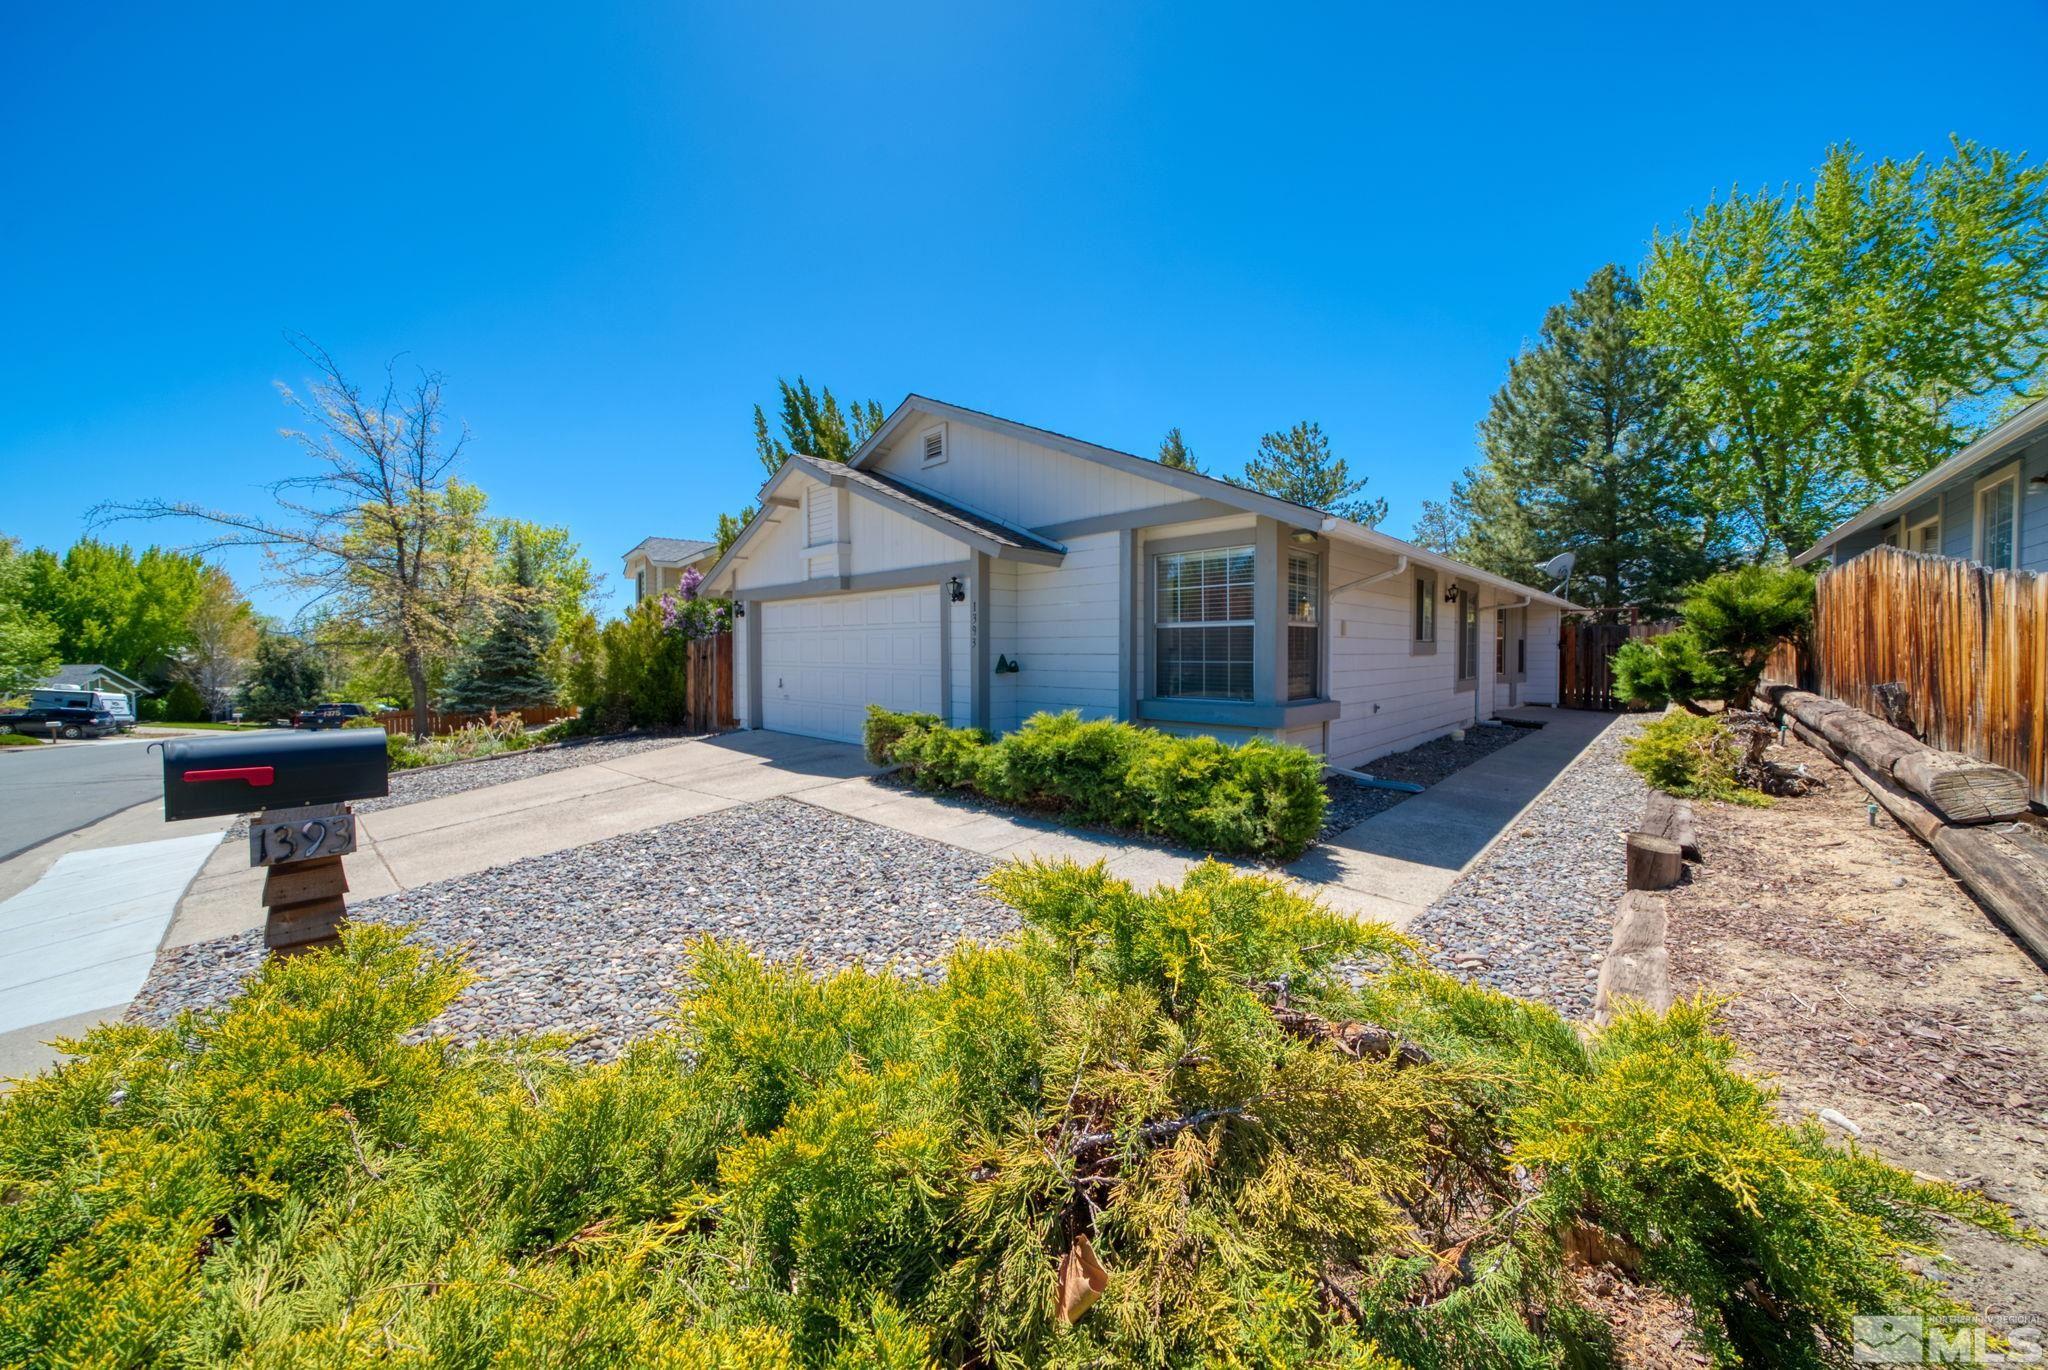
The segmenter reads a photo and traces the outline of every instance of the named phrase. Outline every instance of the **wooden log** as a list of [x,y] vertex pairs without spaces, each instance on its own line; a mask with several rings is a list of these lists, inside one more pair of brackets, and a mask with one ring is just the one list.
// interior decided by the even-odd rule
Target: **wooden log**
[[1618,903],[1616,921],[1607,956],[1603,961],[1596,990],[1594,1023],[1606,1027],[1622,999],[1634,1000],[1660,1013],[1669,1008],[1672,999],[1667,944],[1668,919],[1663,898],[1646,890],[1631,890]]
[[1939,858],[2002,923],[2026,946],[2036,959],[2048,963],[2048,842],[2034,829],[2013,825],[2013,829],[1951,826],[1938,829],[1931,844]]
[[1855,757],[1842,758],[1840,763],[1894,820],[1924,843],[1932,845],[1934,835],[1943,826],[1940,816],[1906,791],[1878,776]]
[[1660,890],[1676,885],[1683,876],[1683,852],[1679,844],[1671,839],[1644,833],[1629,833],[1626,840],[1626,888],[1630,890]]
[[1828,741],[1839,759],[1852,755],[1878,775],[1902,786],[1954,823],[1982,823],[2013,819],[2028,811],[2028,789],[2024,777],[2007,768],[1954,753],[1941,752],[1851,706],[1797,690],[1773,686],[1772,699],[1794,721]]
[[1950,752],[1925,750],[1896,762],[1891,775],[1898,783],[1923,796],[1951,823],[1961,825],[2005,821],[2024,815],[2030,807],[2026,780],[2015,771]]
[[1689,803],[1662,791],[1651,790],[1636,830],[1649,835],[1667,838],[1678,843],[1685,859],[1697,862],[1702,858],[1697,842],[1694,811]]

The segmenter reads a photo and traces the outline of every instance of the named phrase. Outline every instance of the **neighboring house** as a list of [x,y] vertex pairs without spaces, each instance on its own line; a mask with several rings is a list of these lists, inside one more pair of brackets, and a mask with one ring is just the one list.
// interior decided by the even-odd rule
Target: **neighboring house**
[[1035,712],[1066,710],[1227,738],[1284,737],[1350,766],[1488,717],[1505,705],[1556,703],[1560,597],[1497,577],[1343,519],[1129,454],[919,396],[909,396],[844,465],[798,455],[762,487],[759,514],[707,577],[705,591],[740,601],[734,703],[743,725],[848,741],[859,739],[867,705],[937,713],[954,723],[1008,732]]
[[1995,569],[2048,571],[2048,401],[2037,402],[1897,492],[1871,504],[1792,559],[1800,566],[1819,559],[1837,565],[1879,544],[1975,561]]
[[138,716],[140,696],[153,693],[146,685],[109,666],[92,663],[64,664],[52,675],[38,682],[34,689],[41,691],[60,691],[99,692],[124,695],[127,699],[130,720]]
[[708,571],[717,558],[716,542],[658,537],[647,537],[626,553],[623,560],[627,583],[633,587],[633,603],[677,589],[684,569],[694,566],[702,573]]

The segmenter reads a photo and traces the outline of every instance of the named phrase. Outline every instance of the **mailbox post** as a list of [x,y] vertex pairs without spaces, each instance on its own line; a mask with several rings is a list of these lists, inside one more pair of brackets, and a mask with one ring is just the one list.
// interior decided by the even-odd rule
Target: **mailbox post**
[[165,820],[250,813],[250,865],[264,868],[265,946],[276,955],[332,945],[346,916],[345,896],[348,886],[341,858],[356,849],[356,827],[349,801],[388,795],[388,749],[382,728],[301,733],[263,732],[237,736],[178,739],[163,744]]

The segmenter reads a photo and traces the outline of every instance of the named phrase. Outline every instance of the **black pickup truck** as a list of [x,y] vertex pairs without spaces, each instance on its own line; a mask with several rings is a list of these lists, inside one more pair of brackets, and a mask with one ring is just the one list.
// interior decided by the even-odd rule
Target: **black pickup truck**
[[0,710],[0,731],[43,737],[51,736],[53,723],[56,733],[65,738],[98,737],[119,731],[117,721],[110,711],[82,706],[59,706],[9,710]]

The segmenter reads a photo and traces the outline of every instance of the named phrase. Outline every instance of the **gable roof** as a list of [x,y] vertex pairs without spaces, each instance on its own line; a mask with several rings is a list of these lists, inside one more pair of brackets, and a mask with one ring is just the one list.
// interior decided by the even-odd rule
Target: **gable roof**
[[958,421],[1046,447],[1183,490],[1192,495],[1279,520],[1445,572],[1458,579],[1481,584],[1561,608],[1577,608],[1569,599],[1511,580],[1346,519],[1217,478],[1181,470],[1150,459],[913,393],[905,398],[874,433],[849,457],[848,467],[859,468],[879,454],[913,414],[922,413]]
[[[1027,529],[953,503],[879,473],[852,469],[849,465],[806,454],[792,454],[758,492],[761,510],[705,576],[705,586],[713,587],[742,555],[744,548],[769,524],[768,507],[775,502],[775,492],[796,473],[830,486],[844,488],[999,559],[1056,564],[1064,558],[1065,546]],[[794,502],[785,496],[781,503]]]
[[154,692],[142,683],[111,667],[96,663],[68,663],[60,666],[56,672],[39,683],[35,688],[66,689],[91,689],[101,680],[124,686],[123,693],[149,694]]
[[2048,430],[2048,399],[2033,403],[1906,486],[1870,504],[1817,540],[1813,545],[1792,558],[1793,565],[1805,565],[1823,555],[1838,542],[1900,513],[1934,494],[1943,485],[1970,472],[1974,467],[1987,466],[2012,454],[2013,450]]
[[623,554],[628,560],[636,554],[644,554],[651,563],[664,566],[685,564],[699,559],[707,552],[715,550],[717,543],[710,541],[679,539],[655,536],[649,536]]
[[828,483],[846,482],[850,488],[871,491],[952,526],[952,531],[978,536],[998,546],[1021,550],[1035,550],[1062,556],[1065,546],[1032,531],[955,504],[887,476],[804,454],[795,454],[790,460],[805,463],[816,477]]
[[881,452],[911,415],[919,412],[963,422],[1178,488],[1195,496],[1218,499],[1304,527],[1304,514],[1312,521],[1324,517],[1322,511],[1216,478],[1167,466],[1156,460],[1091,443],[1067,435],[913,393],[906,397],[875,432],[850,455],[847,465],[860,469]]

